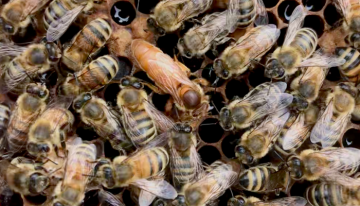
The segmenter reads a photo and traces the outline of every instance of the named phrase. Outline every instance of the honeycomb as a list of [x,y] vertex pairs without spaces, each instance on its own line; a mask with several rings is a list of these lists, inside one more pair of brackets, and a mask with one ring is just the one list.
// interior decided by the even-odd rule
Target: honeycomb
[[[176,44],[180,36],[184,34],[183,30],[176,33],[167,34],[161,37],[157,37],[147,30],[146,21],[159,0],[107,0],[105,4],[96,5],[94,14],[88,15],[82,15],[62,38],[69,39],[80,30],[80,26],[98,17],[111,19],[108,8],[117,3],[127,11],[126,15],[130,15],[130,21],[118,26],[112,19],[113,34],[102,54],[110,53],[119,57],[123,69],[116,78],[131,74],[144,80],[152,82],[144,72],[133,66],[129,47],[132,39],[144,39],[155,44],[170,56],[177,56],[179,60],[189,67],[194,77],[201,77],[207,79],[212,85],[203,89],[209,97],[213,107],[209,115],[197,120],[191,123],[197,130],[197,135],[199,142],[197,149],[204,163],[209,164],[219,159],[235,166],[238,171],[244,168],[232,159],[235,157],[234,149],[240,137],[246,131],[232,132],[225,132],[218,123],[218,111],[236,96],[243,97],[252,89],[262,83],[271,80],[263,76],[264,69],[261,65],[257,65],[240,76],[225,81],[216,78],[211,65],[216,56],[210,52],[206,53],[206,57],[198,59],[188,59],[180,57],[176,49]],[[333,29],[342,17],[337,11],[331,0],[263,0],[271,23],[276,25],[281,31],[280,37],[274,47],[282,45],[288,25],[288,17],[298,4],[302,4],[310,10],[305,19],[303,27],[309,27],[314,29],[320,38],[319,46],[328,51],[337,46],[346,46],[342,29]],[[358,137],[360,133],[360,122],[352,122],[348,124],[343,136],[336,146],[347,147],[355,147],[360,148],[360,141]],[[169,95],[159,95],[147,90],[154,104],[158,109],[175,118],[172,107],[168,105]],[[114,106],[119,88],[117,84],[110,84],[98,91],[98,95]],[[135,198],[137,191],[127,188],[111,190],[111,192],[118,195],[127,206],[136,204]],[[333,88],[340,80],[340,74],[337,68],[331,68],[323,86],[324,90]],[[75,130],[76,134],[89,140],[97,138],[97,134],[90,128],[80,123]],[[199,19],[205,15],[217,11],[224,11],[227,7],[227,0],[214,0],[211,8],[207,13],[199,15]],[[300,183],[295,183],[286,195],[301,195],[309,183],[305,181]],[[96,194],[91,191],[86,194],[84,206],[98,205]],[[279,162],[283,161],[275,154],[271,152],[259,162]],[[105,156],[114,157],[118,155],[117,151],[113,150],[108,142],[105,142]],[[232,192],[228,190],[219,198],[218,205],[225,205],[227,200],[231,197]],[[230,35],[236,39],[245,34],[253,25],[245,29],[239,29]],[[41,205],[40,200],[27,200],[27,205]],[[152,205],[170,205],[162,200],[156,200]],[[6,97],[0,96],[0,100],[9,99],[14,101],[16,97],[10,95]],[[219,53],[226,48],[227,44],[219,45],[217,49]],[[191,28],[192,22],[185,22],[185,30]],[[263,194],[244,193],[263,198]],[[274,194],[266,194],[267,198],[274,198]],[[15,194],[12,199],[16,200],[21,197]],[[18,201],[12,205],[22,205]],[[264,57],[260,63],[265,64]]]

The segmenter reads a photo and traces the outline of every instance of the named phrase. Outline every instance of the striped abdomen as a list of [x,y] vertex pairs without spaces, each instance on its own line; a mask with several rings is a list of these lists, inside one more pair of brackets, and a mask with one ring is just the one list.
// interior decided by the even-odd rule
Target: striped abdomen
[[63,4],[61,1],[62,0],[53,0],[46,9],[44,13],[43,19],[44,23],[45,29],[48,29],[49,25],[53,22],[59,19],[63,16],[64,16],[66,12],[72,9],[73,8],[68,8],[68,6]]
[[319,184],[316,184],[306,189],[306,197],[309,202],[310,203],[314,206],[336,206],[345,205],[347,202],[346,192],[346,188],[342,186],[337,184],[332,184],[323,183]]
[[[133,118],[136,122],[136,128],[126,128],[128,129],[125,131],[129,134],[128,135],[136,145],[143,146],[147,144],[149,142],[157,135],[157,131],[153,121],[145,109],[135,111],[131,112]],[[131,135],[131,133],[134,134],[138,134],[137,136]],[[131,130],[131,132],[130,132],[126,131]]]
[[9,121],[11,112],[8,106],[4,104],[0,104],[0,137],[2,137],[5,133],[8,126]]
[[265,191],[266,189],[266,185],[269,180],[269,178],[270,174],[276,172],[276,169],[272,167],[264,166],[260,166],[256,167],[250,168],[249,169],[245,171],[240,175],[239,182],[240,186],[244,189],[249,191],[256,192]]
[[254,20],[256,16],[256,7],[254,3],[254,0],[240,0],[239,11],[240,14],[239,15],[237,25],[240,27],[246,27],[250,25]]
[[360,77],[359,78],[360,70],[360,54],[357,50],[350,47],[337,47],[335,51],[336,55],[337,55],[341,58],[345,59],[346,63],[341,66],[339,66],[339,68],[341,72],[349,81],[354,82],[356,83]]
[[105,55],[100,57],[93,61],[87,66],[80,71],[75,74],[75,78],[71,80],[75,84],[77,84],[81,87],[80,92],[94,91],[99,89],[109,83],[116,75],[119,69],[118,62],[116,58],[109,55]]
[[124,164],[128,164],[133,166],[134,172],[135,173],[137,174],[137,178],[141,179],[142,178],[147,178],[158,175],[160,172],[164,171],[167,166],[169,162],[169,156],[166,150],[162,147],[155,147],[140,152],[134,156],[124,161]]
[[179,191],[181,191],[183,185],[190,182],[190,181],[194,179],[196,170],[195,165],[191,163],[190,155],[189,151],[188,153],[187,151],[185,155],[181,155],[174,157],[172,157],[172,165],[171,163],[172,170],[173,180],[174,178],[176,189]]
[[297,49],[298,53],[299,51],[303,59],[305,59],[311,56],[315,50],[318,42],[318,37],[316,33],[313,29],[309,28],[303,28],[299,30],[295,36],[294,40],[291,42],[290,46],[291,46]]
[[20,84],[21,82],[24,86],[27,82],[26,81],[27,78],[29,81],[29,75],[34,71],[26,71],[26,68],[21,64],[20,57],[17,57],[14,59],[7,65],[6,70],[4,73],[3,80],[7,88],[13,90],[21,90],[19,83]]

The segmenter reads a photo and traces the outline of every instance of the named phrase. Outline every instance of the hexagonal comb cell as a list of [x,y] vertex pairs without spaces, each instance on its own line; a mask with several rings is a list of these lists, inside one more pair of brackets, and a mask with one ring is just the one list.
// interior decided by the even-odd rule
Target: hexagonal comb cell
[[277,12],[278,10],[278,16],[284,23],[288,23],[290,19],[290,17],[293,11],[299,4],[297,1],[293,0],[287,0],[282,2],[281,2],[279,6],[278,7]]
[[302,0],[302,3],[305,7],[306,8],[310,11],[315,11],[313,12],[319,11],[323,9],[326,3],[326,0]]
[[209,165],[217,160],[219,160],[221,157],[221,155],[219,151],[216,147],[206,145],[208,146],[204,146],[199,149],[198,152],[203,162],[204,162]]
[[218,123],[218,120],[214,118],[207,118],[209,119],[205,119],[200,125],[198,129],[198,132],[201,139],[202,140],[207,143],[214,143],[218,142],[221,138],[224,132],[224,131]]
[[359,140],[360,131],[357,129],[352,129],[354,128],[347,130],[344,134],[342,139],[342,143],[343,147],[351,147],[360,148],[360,138]]
[[325,23],[321,17],[317,15],[309,15],[304,18],[304,23],[303,27],[306,28],[306,27],[311,28],[317,33],[319,39],[321,37],[324,32],[325,25],[324,25]]

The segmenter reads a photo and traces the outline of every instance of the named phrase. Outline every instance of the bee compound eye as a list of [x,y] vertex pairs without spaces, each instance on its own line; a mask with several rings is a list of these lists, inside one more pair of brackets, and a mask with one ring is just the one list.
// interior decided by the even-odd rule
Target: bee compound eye
[[154,26],[155,24],[155,20],[152,18],[148,18],[147,20],[147,24],[150,26]]
[[132,85],[133,87],[137,89],[141,89],[142,87],[142,83],[138,82],[134,82]]
[[57,202],[52,205],[54,206],[64,206],[62,203],[58,202]]
[[245,154],[246,151],[244,147],[242,146],[236,146],[235,148],[235,152],[239,153],[240,154]]
[[247,155],[247,159],[246,157],[247,161],[248,164],[254,163],[253,162],[254,159],[252,155]]
[[84,100],[85,101],[89,101],[92,97],[91,93],[87,93],[85,94],[84,95],[83,101]]
[[186,127],[185,125],[184,132],[189,133],[193,130],[192,129],[191,127],[187,125]]
[[163,28],[159,27],[158,26],[157,32],[160,33],[158,34],[162,36],[166,34],[166,32]]
[[129,86],[130,84],[130,80],[126,78],[121,81],[121,85],[125,86]]
[[10,34],[13,34],[15,29],[14,28],[10,23],[6,22],[3,24],[3,27],[4,31]]

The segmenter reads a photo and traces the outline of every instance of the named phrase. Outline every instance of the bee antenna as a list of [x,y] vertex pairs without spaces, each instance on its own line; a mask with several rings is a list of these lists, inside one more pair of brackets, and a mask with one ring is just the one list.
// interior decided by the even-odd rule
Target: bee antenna
[[267,66],[254,59],[251,59],[249,60],[264,67],[265,69],[266,67]]
[[287,165],[287,163],[281,155],[275,150],[274,149],[275,154]]
[[229,188],[229,189],[231,193],[232,197],[234,197],[233,193],[231,188]]
[[220,114],[219,110],[218,109],[212,100],[211,102],[213,105],[218,114]]
[[178,113],[178,110],[175,106],[175,111],[178,119],[181,123],[181,120]]
[[53,174],[61,169],[62,168],[58,168],[47,175],[51,176],[49,175]]
[[47,157],[45,157],[45,159],[51,162],[56,165],[58,165],[56,162]]

